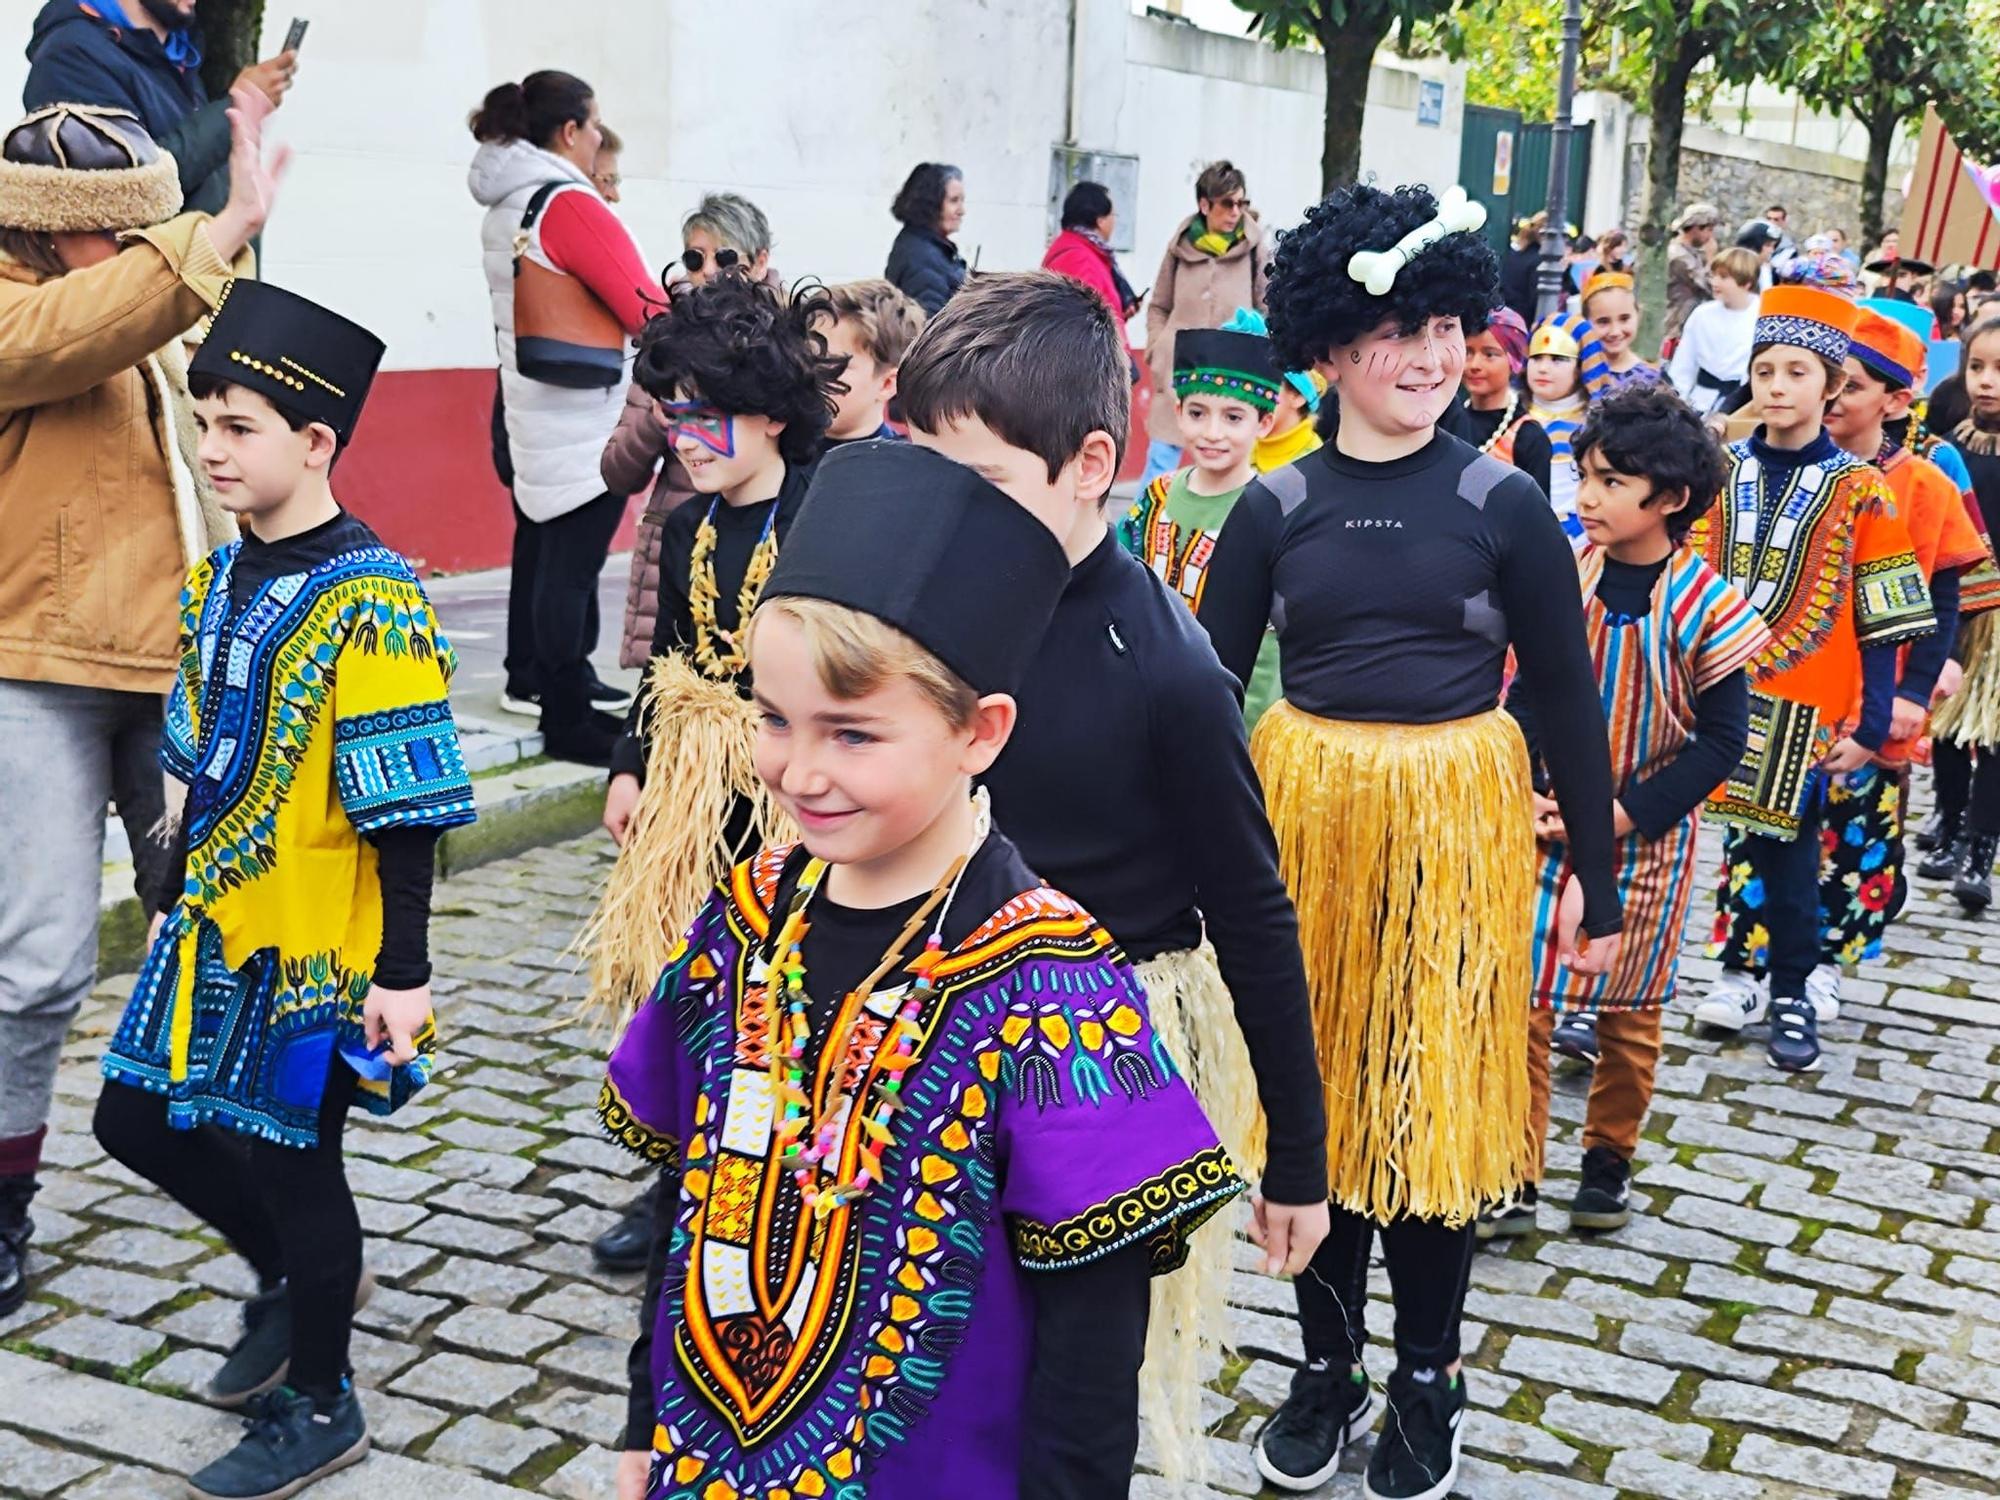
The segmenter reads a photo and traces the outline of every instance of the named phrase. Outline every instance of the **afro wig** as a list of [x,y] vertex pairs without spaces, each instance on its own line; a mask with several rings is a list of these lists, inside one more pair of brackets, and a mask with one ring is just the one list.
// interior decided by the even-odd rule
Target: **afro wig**
[[1425,186],[1402,186],[1390,192],[1359,182],[1336,190],[1307,211],[1305,223],[1280,237],[1268,289],[1269,331],[1284,368],[1304,370],[1326,359],[1332,347],[1349,344],[1386,322],[1410,331],[1434,317],[1459,317],[1468,332],[1479,331],[1500,301],[1498,264],[1492,251],[1478,232],[1451,232],[1425,248],[1400,271],[1389,294],[1376,298],[1348,274],[1349,261],[1357,251],[1386,250],[1438,214],[1437,200]]
[[1637,381],[1593,404],[1581,428],[1571,438],[1571,450],[1579,467],[1591,451],[1602,452],[1604,463],[1619,473],[1643,479],[1657,492],[1687,491],[1688,504],[1667,518],[1668,535],[1677,543],[1715,503],[1729,473],[1720,445],[1698,416],[1670,385],[1655,381]]
[[726,414],[760,414],[785,424],[778,441],[786,463],[800,466],[817,456],[834,411],[833,395],[846,389],[839,381],[847,360],[833,353],[815,323],[834,321],[834,304],[825,289],[814,284],[801,285],[788,300],[766,284],[731,274],[674,295],[670,310],[650,320],[641,335],[633,373],[639,385],[658,400],[671,400],[688,390]]

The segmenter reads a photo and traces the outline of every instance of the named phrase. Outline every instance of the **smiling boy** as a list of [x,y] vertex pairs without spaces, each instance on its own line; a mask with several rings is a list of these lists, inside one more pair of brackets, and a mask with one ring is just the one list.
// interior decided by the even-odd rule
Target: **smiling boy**
[[334,500],[328,477],[354,429],[383,348],[365,329],[265,282],[233,281],[188,374],[201,434],[199,457],[225,508],[247,521],[246,535],[196,566],[182,594],[182,665],[168,704],[162,766],[190,788],[175,850],[182,876],[106,1056],[94,1130],[104,1149],[213,1227],[254,1270],[260,1290],[245,1309],[246,1331],[210,1385],[211,1400],[232,1407],[271,1390],[240,1444],[189,1481],[197,1500],[285,1495],[364,1455],[369,1443],[348,1360],[363,1241],[340,1150],[351,1105],[389,1114],[429,1079],[435,1043],[427,946],[435,836],[474,817],[473,800],[447,697],[453,654],[410,567]]

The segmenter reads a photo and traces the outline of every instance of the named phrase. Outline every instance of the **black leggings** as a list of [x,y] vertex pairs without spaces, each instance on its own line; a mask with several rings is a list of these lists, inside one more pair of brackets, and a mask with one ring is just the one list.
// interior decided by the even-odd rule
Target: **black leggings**
[[95,1136],[107,1152],[221,1233],[252,1266],[265,1290],[286,1282],[292,1327],[290,1386],[317,1397],[331,1397],[350,1373],[349,1350],[353,1308],[362,1262],[362,1231],[342,1160],[341,1135],[356,1085],[353,1071],[336,1061],[321,1105],[317,1146],[301,1149],[236,1135],[214,1126],[182,1131],[168,1126],[164,1097],[111,1081],[102,1088],[94,1119]]
[[1366,1317],[1368,1265],[1373,1238],[1379,1232],[1392,1289],[1395,1315],[1395,1346],[1399,1365],[1411,1369],[1440,1369],[1460,1359],[1460,1330],[1475,1241],[1473,1221],[1455,1230],[1434,1219],[1401,1218],[1383,1224],[1332,1204],[1330,1231],[1304,1274],[1293,1279],[1307,1361],[1359,1366],[1367,1342]]
[[1977,750],[1940,738],[1933,743],[1932,763],[1937,806],[1947,817],[1957,815],[1965,818],[1965,832],[1973,834],[2000,834],[2000,747],[1982,747]]

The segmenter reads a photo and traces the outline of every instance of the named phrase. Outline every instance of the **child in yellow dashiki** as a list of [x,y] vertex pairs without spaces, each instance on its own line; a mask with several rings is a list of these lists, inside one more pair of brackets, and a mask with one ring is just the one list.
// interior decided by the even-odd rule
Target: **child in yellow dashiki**
[[[473,819],[475,808],[446,693],[454,658],[410,566],[335,502],[327,477],[357,418],[383,348],[367,331],[272,285],[237,280],[230,287],[190,371],[204,469],[225,508],[249,521],[245,535],[194,567],[182,596],[182,662],[168,705],[162,764],[189,788],[176,853],[186,869],[107,1054],[94,1132],[109,1153],[218,1230],[255,1271],[261,1291],[245,1310],[246,1332],[210,1385],[215,1403],[236,1406],[271,1389],[241,1445],[192,1477],[191,1494],[216,1500],[285,1493],[363,1456],[369,1444],[348,1361],[351,1316],[361,1273],[362,1232],[342,1163],[341,1138],[351,1103],[389,1114],[429,1079],[435,1045],[427,941],[435,836]],[[234,1145],[206,1126],[221,1126],[250,1138]]]
[[[1529,1175],[1511,1203],[1481,1215],[1481,1237],[1521,1234],[1533,1229],[1549,1121],[1551,1047],[1595,1064],[1583,1132],[1582,1182],[1569,1211],[1573,1229],[1614,1230],[1629,1221],[1629,1171],[1653,1092],[1663,1009],[1672,999],[1697,860],[1696,837],[1701,802],[1738,762],[1748,739],[1749,662],[1769,641],[1768,629],[1744,596],[1684,543],[1693,522],[1713,505],[1724,474],[1722,453],[1697,416],[1670,387],[1642,381],[1597,404],[1574,440],[1581,475],[1578,513],[1589,541],[1578,560],[1586,630],[1603,698],[1617,798],[1613,810],[1625,934],[1618,961],[1607,975],[1587,977],[1564,970],[1546,936],[1571,865],[1558,810],[1549,798],[1538,802],[1541,866],[1537,896],[1535,971],[1529,1041]],[[1517,681],[1510,705],[1533,742],[1533,722]]]
[[[1252,460],[1254,442],[1271,429],[1283,382],[1260,315],[1241,309],[1223,329],[1183,329],[1174,340],[1174,382],[1181,440],[1193,463],[1175,473],[1156,477],[1142,492],[1120,529],[1126,547],[1198,612],[1215,543],[1237,500],[1257,473]],[[1253,726],[1278,695],[1276,636],[1268,632],[1243,694],[1245,722]]]
[[1189,1235],[1243,1185],[1150,1020],[1139,981],[1101,923],[1032,873],[971,786],[1012,732],[1019,684],[1071,574],[1064,550],[1043,523],[965,466],[912,444],[856,444],[825,459],[754,621],[758,768],[804,836],[741,863],[705,905],[613,1054],[600,1108],[608,1131],[669,1174],[654,1232],[659,1265],[641,1312],[618,1493],[667,1500],[800,1496],[982,1500],[1122,1494],[1131,1483],[1150,1284],[1182,1263]]

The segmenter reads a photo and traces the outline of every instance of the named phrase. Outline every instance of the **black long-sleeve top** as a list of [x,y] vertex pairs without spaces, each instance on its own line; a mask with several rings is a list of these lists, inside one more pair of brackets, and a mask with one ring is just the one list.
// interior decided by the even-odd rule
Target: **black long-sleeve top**
[[1962,568],[1940,568],[1935,571],[1929,581],[1934,612],[1938,623],[1934,632],[1910,642],[1895,695],[1927,708],[1944,665],[1952,659],[1961,625],[1959,614]]
[[[1018,1491],[1023,1500],[1098,1500],[1128,1487],[1138,1441],[1137,1382],[1146,1340],[1151,1276],[1148,1247],[1142,1243],[1072,1270],[1029,1274],[1036,1336]],[[857,988],[874,969],[924,899],[921,895],[888,907],[867,909],[842,906],[823,889],[811,902],[803,950],[812,1038],[808,1069],[824,1044],[836,1000]],[[655,1421],[650,1363],[658,1300],[679,1200],[672,1181],[653,1195],[654,1241],[641,1311],[640,1333],[628,1357],[629,1391],[624,1445],[628,1451],[649,1449]],[[1026,866],[1006,838],[989,838],[968,864],[942,934],[947,949],[962,941],[988,913],[999,909],[1029,883]],[[803,859],[794,860],[779,888],[775,909],[787,909]],[[904,963],[921,953],[928,935],[928,924],[900,955]],[[901,962],[882,982],[884,988],[908,981]]]
[[[1535,482],[1545,496],[1550,492],[1553,456],[1551,442],[1545,429],[1536,420],[1521,421],[1513,443],[1512,464]],[[1478,449],[1494,437],[1507,408],[1480,410],[1467,405],[1463,419],[1463,431],[1455,433]]]
[[[412,989],[429,982],[428,928],[431,911],[437,830],[417,827],[390,827],[365,835],[377,850],[383,911],[383,933],[372,981],[386,989]],[[340,553],[383,544],[368,525],[343,510],[329,521],[296,535],[268,544],[247,530],[229,576],[229,609],[232,617],[250,603],[258,589],[275,577],[306,572]],[[161,914],[171,911],[184,892],[189,836],[184,819],[175,832],[166,874],[154,903]]]
[[[1683,820],[1733,771],[1744,753],[1748,738],[1750,691],[1747,670],[1737,670],[1697,694],[1692,740],[1669,762],[1648,775],[1631,779],[1617,791],[1617,798],[1640,836],[1656,841]],[[1653,591],[1671,558],[1644,565],[1623,563],[1606,557],[1595,594],[1615,624],[1639,622],[1651,611]],[[1519,719],[1537,767],[1538,786],[1543,784],[1541,737],[1533,721],[1532,690],[1523,691],[1523,679],[1517,676],[1509,700],[1510,711]]]
[[[776,498],[746,505],[712,504],[716,538],[712,561],[717,584],[716,627],[724,633],[740,629],[739,596],[747,566],[776,507],[775,533],[780,546],[805,496],[815,465],[788,466]],[[658,605],[650,656],[693,652],[696,637],[690,601],[691,562],[697,531],[711,510],[711,497],[698,496],[668,513],[660,532]],[[614,747],[610,767],[611,775],[628,774],[644,779],[649,737],[645,710],[649,695],[643,683],[627,715],[625,732]],[[748,670],[739,675],[739,687],[748,694]]]
[[1019,692],[1019,721],[1009,744],[985,777],[996,819],[1037,874],[1090,910],[1136,963],[1211,940],[1244,1036],[1269,1130],[1264,1196],[1290,1206],[1317,1203],[1326,1197],[1326,1123],[1309,999],[1294,909],[1278,871],[1276,848],[1242,724],[1239,683],[1226,672],[1184,603],[1106,531],[1104,541],[1077,565]]
[[1213,556],[1200,616],[1225,667],[1247,676],[1269,621],[1279,633],[1283,695],[1295,708],[1326,719],[1429,725],[1470,717],[1497,707],[1510,644],[1526,674],[1585,898],[1585,931],[1595,938],[1622,930],[1612,831],[1608,736],[1578,607],[1574,555],[1544,496],[1525,475],[1442,431],[1418,451],[1383,464],[1356,460],[1331,443],[1288,468],[1254,480],[1230,514]]

